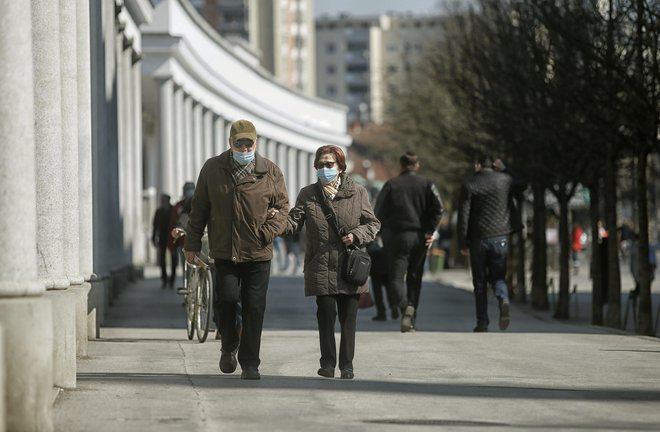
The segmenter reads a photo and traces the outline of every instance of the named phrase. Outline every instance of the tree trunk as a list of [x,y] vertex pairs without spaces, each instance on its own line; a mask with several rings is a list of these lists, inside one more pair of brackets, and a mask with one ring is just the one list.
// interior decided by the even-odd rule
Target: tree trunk
[[638,248],[639,297],[639,309],[637,327],[637,333],[652,336],[654,335],[652,302],[651,297],[651,271],[649,259],[649,225],[647,191],[647,180],[646,176],[648,149],[642,144],[638,155],[637,189],[638,225],[639,229]]
[[[515,271],[516,271],[516,281],[517,289],[515,292],[515,300],[519,303],[527,303],[526,284],[526,274],[525,270],[526,266],[526,243],[525,228],[514,234],[517,238],[516,246],[516,251],[517,259]],[[524,225],[523,215],[524,215],[523,209],[524,201],[522,197],[516,200],[518,205],[514,208],[518,213],[518,219]]]
[[603,325],[603,299],[602,270],[601,259],[598,228],[600,199],[600,192],[598,184],[598,180],[596,180],[590,189],[590,202],[591,242],[590,246],[591,250],[591,259],[590,272],[592,280],[592,312],[591,325]]
[[534,210],[533,219],[533,251],[532,274],[531,304],[534,309],[541,310],[545,310],[549,309],[548,293],[547,286],[547,253],[546,230],[546,219],[545,188],[541,185],[533,184],[533,206]]
[[609,235],[608,239],[607,260],[606,268],[608,285],[607,290],[607,306],[605,320],[605,325],[614,328],[620,328],[621,324],[621,289],[620,272],[618,254],[617,229],[617,208],[616,161],[614,157],[613,145],[610,142],[607,146],[608,157],[606,161],[605,188],[605,225]]
[[566,185],[560,185],[557,197],[560,206],[559,231],[559,245],[560,249],[559,262],[560,275],[559,276],[559,288],[557,305],[555,311],[554,318],[559,319],[569,319],[569,286],[570,282],[569,269],[570,250],[569,227],[569,214],[568,206],[569,196],[566,192]]

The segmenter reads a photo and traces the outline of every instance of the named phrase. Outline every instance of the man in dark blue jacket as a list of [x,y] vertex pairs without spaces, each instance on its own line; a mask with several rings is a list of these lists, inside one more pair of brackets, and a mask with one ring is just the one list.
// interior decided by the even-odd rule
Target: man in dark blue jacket
[[514,220],[515,215],[512,207],[513,203],[512,195],[524,189],[525,184],[514,180],[512,176],[506,173],[503,165],[497,166],[497,170],[493,170],[493,160],[490,156],[484,155],[476,159],[474,166],[475,174],[463,184],[458,209],[458,239],[461,253],[470,257],[476,307],[477,325],[474,329],[475,332],[487,332],[489,323],[487,311],[487,283],[490,283],[498,300],[500,312],[499,321],[499,329],[504,330],[509,326],[510,320],[508,289],[505,281],[507,256],[509,247],[509,234],[522,228],[520,222]]
[[[375,208],[375,212],[382,225],[381,232],[389,267],[388,281],[393,297],[393,304],[398,304],[402,311],[401,332],[407,332],[415,330],[415,320],[419,302],[425,258],[444,210],[438,190],[430,180],[416,173],[420,169],[419,156],[407,151],[400,158],[401,174],[387,181],[378,196]],[[404,275],[406,281],[407,291],[404,290]]]

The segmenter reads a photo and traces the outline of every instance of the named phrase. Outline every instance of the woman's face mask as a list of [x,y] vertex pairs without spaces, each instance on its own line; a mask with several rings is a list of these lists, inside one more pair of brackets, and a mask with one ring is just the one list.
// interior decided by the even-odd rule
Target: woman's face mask
[[232,154],[235,161],[241,165],[243,166],[246,165],[254,160],[255,156],[255,151],[248,152],[244,152],[236,151],[232,150]]
[[323,184],[327,184],[329,183],[337,177],[338,173],[338,172],[337,168],[333,167],[334,168],[322,168],[317,170],[317,176]]

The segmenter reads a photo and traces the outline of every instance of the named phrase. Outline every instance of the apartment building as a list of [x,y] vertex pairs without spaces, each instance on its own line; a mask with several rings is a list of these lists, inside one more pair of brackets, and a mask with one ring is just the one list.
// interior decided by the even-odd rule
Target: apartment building
[[316,21],[317,85],[317,95],[343,104],[348,106],[347,124],[373,122],[381,125],[387,119],[387,104],[393,102],[391,95],[394,88],[403,84],[408,74],[419,60],[427,47],[439,39],[441,35],[440,16],[415,17],[410,15],[387,14],[376,17],[354,17],[346,14],[335,17],[322,16]]

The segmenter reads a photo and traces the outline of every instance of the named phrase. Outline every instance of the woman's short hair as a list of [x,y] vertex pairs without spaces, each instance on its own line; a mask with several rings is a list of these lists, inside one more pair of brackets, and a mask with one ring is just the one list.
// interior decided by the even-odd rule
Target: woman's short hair
[[346,166],[345,155],[341,148],[333,145],[326,145],[318,148],[315,155],[314,164],[314,168],[318,169],[318,162],[322,155],[327,154],[334,154],[335,158],[340,171],[346,171]]

